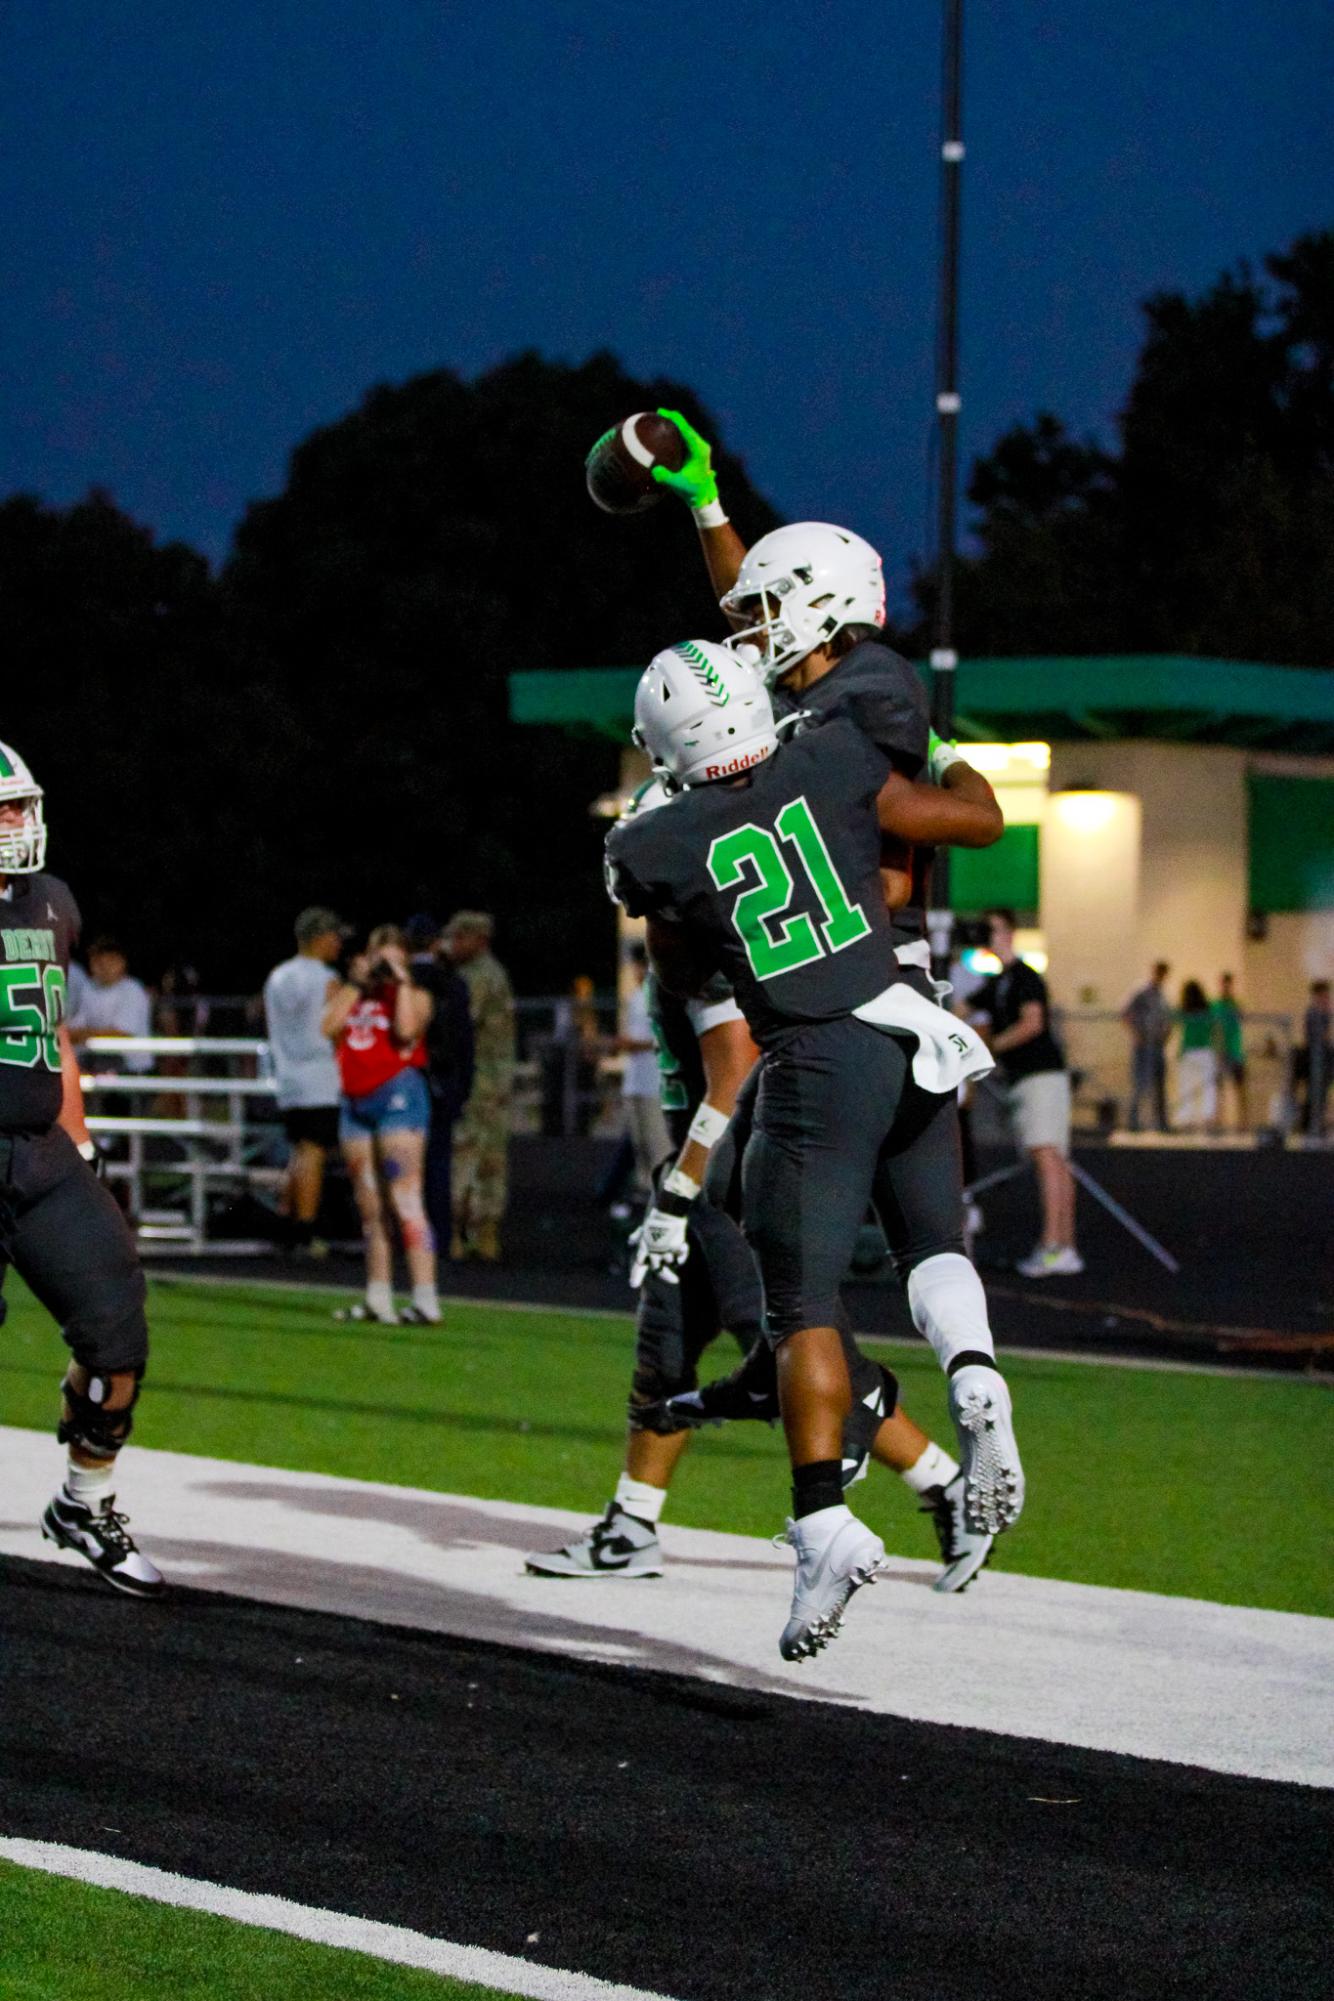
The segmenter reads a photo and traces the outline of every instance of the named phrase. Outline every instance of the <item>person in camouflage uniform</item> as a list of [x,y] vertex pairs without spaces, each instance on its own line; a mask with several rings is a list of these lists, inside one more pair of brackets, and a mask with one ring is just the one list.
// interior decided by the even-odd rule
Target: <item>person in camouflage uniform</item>
[[508,1149],[515,1057],[513,992],[509,977],[491,949],[495,923],[487,912],[461,910],[452,917],[444,933],[448,955],[467,985],[474,1030],[475,1066],[473,1089],[454,1134],[451,1257],[458,1260],[474,1256],[491,1263],[500,1260],[500,1227],[506,1207],[508,1188]]

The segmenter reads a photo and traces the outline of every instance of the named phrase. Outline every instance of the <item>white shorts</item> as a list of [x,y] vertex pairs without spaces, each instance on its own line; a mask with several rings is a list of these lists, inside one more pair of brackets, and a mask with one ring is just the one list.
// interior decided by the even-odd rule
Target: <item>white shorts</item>
[[1052,1145],[1064,1158],[1070,1154],[1071,1090],[1069,1074],[1063,1070],[1038,1072],[1014,1081],[1009,1090],[1009,1111],[1017,1141],[1024,1150]]

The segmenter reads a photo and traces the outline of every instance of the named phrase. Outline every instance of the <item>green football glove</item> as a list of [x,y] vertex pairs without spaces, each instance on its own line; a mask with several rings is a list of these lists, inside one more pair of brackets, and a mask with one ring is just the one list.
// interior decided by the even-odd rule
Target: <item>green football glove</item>
[[929,730],[929,768],[932,779],[938,784],[943,782],[944,774],[952,764],[962,761],[962,755],[953,743],[945,741],[936,734],[934,730]]
[[652,472],[653,480],[682,496],[694,511],[718,501],[718,486],[712,467],[712,446],[693,427],[681,413],[661,408],[657,414],[675,425],[684,439],[688,456],[679,471],[671,471],[660,465],[654,465]]

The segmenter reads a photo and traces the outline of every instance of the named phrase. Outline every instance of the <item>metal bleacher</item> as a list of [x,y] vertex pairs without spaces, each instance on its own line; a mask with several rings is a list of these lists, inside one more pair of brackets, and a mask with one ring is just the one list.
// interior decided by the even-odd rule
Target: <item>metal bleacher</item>
[[[93,1036],[81,1045],[82,1082],[89,1129],[107,1148],[107,1180],[124,1188],[142,1251],[251,1255],[267,1248],[267,1239],[229,1235],[209,1228],[217,1196],[240,1195],[256,1186],[275,1186],[283,1175],[279,1159],[271,1158],[282,1133],[275,1120],[255,1117],[274,1103],[266,1042],[250,1038],[175,1036],[126,1037]],[[132,1072],[119,1066],[134,1056],[149,1056],[152,1068]]]

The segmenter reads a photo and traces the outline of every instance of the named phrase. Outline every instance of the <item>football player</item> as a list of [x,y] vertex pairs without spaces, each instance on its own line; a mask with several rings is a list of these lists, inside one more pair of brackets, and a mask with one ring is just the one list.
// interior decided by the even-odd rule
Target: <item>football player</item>
[[[861,537],[826,523],[797,523],[775,530],[747,550],[720,503],[710,444],[678,412],[660,411],[681,430],[688,451],[679,472],[656,467],[652,476],[687,502],[692,512],[709,576],[734,631],[729,646],[753,649],[759,670],[770,686],[781,734],[845,717],[855,722],[901,774],[913,779],[928,769],[938,780],[959,753],[930,734],[925,693],[915,669],[884,643],[885,595],[882,559]],[[925,918],[931,859],[929,843],[910,844],[894,837],[882,843],[882,871],[898,962],[929,973],[931,961]]]
[[[661,1103],[677,1155],[641,1228],[633,1282],[639,1290],[635,1366],[629,1401],[627,1443],[622,1473],[604,1515],[580,1536],[554,1551],[529,1553],[527,1571],[542,1576],[629,1579],[662,1575],[663,1558],[658,1529],[671,1483],[693,1428],[733,1416],[774,1422],[779,1415],[774,1355],[762,1334],[762,1297],[755,1260],[731,1212],[737,1127],[730,1121],[739,1089],[752,1072],[757,1052],[735,998],[723,984],[707,998],[685,999],[670,993],[651,974],[647,990],[659,1061]],[[952,1593],[966,1588],[988,1560],[994,1537],[966,1523],[963,1476],[957,1464],[922,1432],[898,1405],[896,1378],[861,1353],[840,1316],[854,1402],[842,1436],[842,1471],[845,1488],[865,1474],[868,1454],[902,1478],[933,1518],[944,1567],[933,1588]],[[747,1358],[735,1375],[703,1391],[696,1390],[698,1360],[725,1327],[737,1337]],[[671,796],[657,779],[638,792],[626,815],[654,810]]]
[[[652,477],[675,493],[691,508],[709,578],[733,632],[728,644],[754,658],[770,689],[782,732],[842,716],[850,717],[908,778],[917,778],[927,769],[931,748],[928,702],[921,680],[913,666],[884,642],[886,600],[882,558],[872,546],[850,530],[822,522],[793,523],[769,533],[747,550],[721,505],[710,445],[678,411],[657,413],[678,425],[688,452],[678,472],[655,466]],[[929,967],[924,900],[930,857],[911,853],[903,842],[887,838],[882,856],[897,945],[914,950],[914,963]],[[903,898],[895,877],[909,877],[910,894]]]
[[920,1327],[947,1368],[972,1523],[995,1533],[1017,1518],[1023,1498],[1005,1383],[996,1368],[981,1287],[962,1249],[954,1091],[991,1064],[978,1039],[937,1006],[924,970],[897,957],[880,875],[882,838],[986,846],[1004,825],[987,781],[957,758],[938,786],[913,783],[850,719],[837,718],[780,746],[765,683],[723,646],[690,640],[655,657],[636,694],[636,731],[656,764],[682,791],[663,810],[619,824],[608,838],[609,880],[629,913],[644,916],[655,970],[671,990],[697,993],[717,970],[730,981],[761,1053],[754,1129],[742,1171],[745,1227],[763,1272],[766,1332],[776,1349],[781,1411],[793,1470],[796,1591],[779,1649],[792,1660],[817,1652],[836,1632],[849,1596],[884,1566],[884,1546],[842,1501],[842,1428],[853,1398],[839,1327],[838,1293],[867,1204],[873,1196]]
[[137,1549],[111,1490],[117,1455],[130,1433],[148,1352],[144,1276],[123,1213],[95,1171],[96,1152],[84,1120],[78,1069],[64,1016],[69,957],[81,925],[77,906],[67,884],[45,871],[44,792],[15,750],[0,743],[0,1279],[11,1264],[58,1323],[72,1356],[63,1381],[57,1437],[67,1448],[66,1478],[41,1519],[44,1537],[83,1556],[106,1583],[131,1596],[152,1599],[164,1590],[160,1571]]

